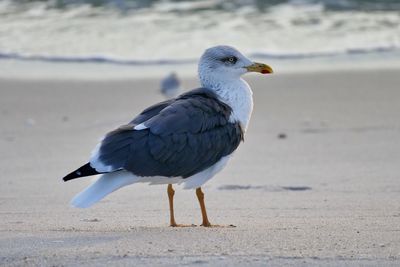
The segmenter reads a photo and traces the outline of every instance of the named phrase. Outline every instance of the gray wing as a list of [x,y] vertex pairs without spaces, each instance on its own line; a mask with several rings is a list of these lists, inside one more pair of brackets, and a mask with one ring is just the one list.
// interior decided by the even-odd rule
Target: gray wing
[[151,106],[143,111],[130,122],[130,124],[137,125],[144,122],[158,114],[162,110],[174,102],[174,99],[170,100],[167,100],[156,104]]
[[[184,95],[170,102],[154,106],[147,111],[152,116],[142,113],[130,123],[110,133],[105,137],[100,146],[97,159],[103,166],[110,166],[111,170],[125,169],[139,176],[145,176],[188,177],[213,165],[223,157],[232,153],[238,146],[243,139],[243,133],[239,123],[229,123],[230,108],[204,92],[200,91]],[[134,125],[144,122],[147,128],[142,130],[134,130]]]

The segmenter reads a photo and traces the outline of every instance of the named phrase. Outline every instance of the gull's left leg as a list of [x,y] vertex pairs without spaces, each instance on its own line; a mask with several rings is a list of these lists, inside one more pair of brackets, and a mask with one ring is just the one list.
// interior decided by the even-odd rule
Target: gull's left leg
[[207,215],[204,199],[204,194],[201,189],[201,187],[200,187],[196,189],[196,194],[199,201],[200,206],[202,214],[202,222],[201,226],[208,227],[226,227],[230,228],[233,227],[237,227],[233,225],[222,226],[220,225],[212,225],[209,221]]

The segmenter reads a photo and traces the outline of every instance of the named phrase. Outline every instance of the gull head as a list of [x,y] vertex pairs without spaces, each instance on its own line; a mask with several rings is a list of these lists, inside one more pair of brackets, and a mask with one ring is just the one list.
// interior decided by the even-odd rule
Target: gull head
[[200,58],[198,69],[199,77],[203,87],[212,87],[213,84],[219,84],[237,80],[244,74],[248,72],[258,72],[264,74],[268,74],[273,72],[272,68],[265,64],[254,62],[245,56],[236,49],[230,46],[216,46],[207,49]]

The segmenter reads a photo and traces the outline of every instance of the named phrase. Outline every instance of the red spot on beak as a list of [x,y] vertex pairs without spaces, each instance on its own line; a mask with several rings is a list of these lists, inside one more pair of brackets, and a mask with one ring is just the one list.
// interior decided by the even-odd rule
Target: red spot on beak
[[267,74],[272,73],[268,70],[262,70],[261,73],[263,74]]

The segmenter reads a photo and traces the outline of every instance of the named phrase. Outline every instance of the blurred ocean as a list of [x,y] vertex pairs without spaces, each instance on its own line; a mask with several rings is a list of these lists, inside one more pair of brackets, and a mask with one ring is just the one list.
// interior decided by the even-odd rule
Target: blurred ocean
[[231,1],[209,0],[187,1],[159,0],[51,0],[47,1],[9,0],[0,0],[0,59],[9,59],[78,62],[104,62],[133,65],[148,64],[178,64],[195,62],[205,48],[218,44],[230,44],[251,55],[261,58],[286,59],[323,58],[352,55],[388,54],[398,57],[400,49],[400,1],[392,0],[375,1],[369,0],[237,0]]

